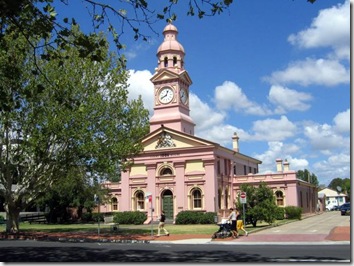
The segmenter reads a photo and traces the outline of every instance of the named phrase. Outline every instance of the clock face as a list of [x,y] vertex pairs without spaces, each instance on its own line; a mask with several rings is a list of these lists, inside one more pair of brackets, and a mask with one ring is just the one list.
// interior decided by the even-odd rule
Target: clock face
[[187,94],[186,90],[182,89],[180,91],[180,98],[182,103],[185,104],[186,104],[187,100]]
[[173,98],[174,94],[173,95],[173,90],[170,88],[164,88],[160,91],[159,96],[159,98],[160,102],[165,104],[170,102]]

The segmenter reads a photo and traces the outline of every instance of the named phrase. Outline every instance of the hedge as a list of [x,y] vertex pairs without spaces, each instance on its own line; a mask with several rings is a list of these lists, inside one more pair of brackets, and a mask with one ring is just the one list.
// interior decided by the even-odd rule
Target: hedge
[[175,223],[178,224],[213,224],[215,223],[214,218],[217,214],[214,212],[205,212],[187,211],[182,211],[177,214]]

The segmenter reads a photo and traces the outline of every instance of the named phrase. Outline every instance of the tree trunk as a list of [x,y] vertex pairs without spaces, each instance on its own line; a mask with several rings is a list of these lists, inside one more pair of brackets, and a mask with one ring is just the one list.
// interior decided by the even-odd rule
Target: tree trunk
[[5,205],[6,217],[7,220],[6,225],[6,233],[18,233],[19,231],[19,224],[20,212],[20,208],[15,207],[17,206],[13,206],[11,205],[7,204]]

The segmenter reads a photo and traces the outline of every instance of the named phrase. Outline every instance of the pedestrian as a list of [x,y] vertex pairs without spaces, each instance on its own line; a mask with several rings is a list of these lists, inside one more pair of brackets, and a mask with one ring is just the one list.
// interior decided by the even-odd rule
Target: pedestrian
[[234,238],[238,238],[237,224],[237,220],[236,211],[232,208],[230,208],[231,213],[230,214],[228,217],[228,219],[231,223],[231,227],[232,237]]
[[169,233],[164,226],[165,226],[165,222],[166,216],[165,218],[165,213],[162,209],[161,214],[159,219],[158,232],[157,236],[161,236],[160,235],[161,230],[164,230],[165,234],[165,235],[169,236]]
[[241,213],[237,210],[236,209],[237,221],[237,229],[239,233],[239,230],[241,230],[246,234],[244,235],[248,236],[248,232],[245,230],[243,221]]

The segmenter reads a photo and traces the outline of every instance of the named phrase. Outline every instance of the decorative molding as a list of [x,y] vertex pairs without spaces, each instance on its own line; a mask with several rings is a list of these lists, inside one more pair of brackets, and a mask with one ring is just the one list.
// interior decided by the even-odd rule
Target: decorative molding
[[176,147],[175,143],[174,143],[172,138],[171,135],[170,135],[164,131],[161,133],[156,146],[155,149],[169,147]]

